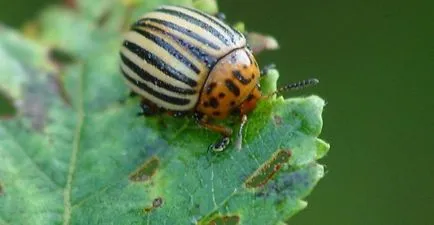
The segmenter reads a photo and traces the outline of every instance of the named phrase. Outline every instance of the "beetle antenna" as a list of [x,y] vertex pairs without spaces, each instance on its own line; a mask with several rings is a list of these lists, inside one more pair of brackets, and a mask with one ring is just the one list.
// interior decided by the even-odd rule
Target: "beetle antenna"
[[319,83],[319,80],[315,78],[310,78],[312,79],[308,79],[293,83],[291,83],[279,88],[275,91],[268,95],[266,96],[268,97],[281,92],[296,90],[302,89],[311,86],[313,86]]

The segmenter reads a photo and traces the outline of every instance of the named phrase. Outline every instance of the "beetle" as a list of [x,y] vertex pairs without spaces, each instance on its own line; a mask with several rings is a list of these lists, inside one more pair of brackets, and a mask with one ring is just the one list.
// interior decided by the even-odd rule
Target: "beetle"
[[[164,111],[175,116],[191,114],[202,127],[221,134],[222,138],[210,147],[215,151],[222,151],[229,143],[229,138],[233,132],[231,128],[214,123],[213,121],[225,119],[232,114],[238,114],[242,120],[242,128],[247,119],[247,114],[255,108],[258,100],[265,97],[261,94],[259,83],[261,76],[261,71],[256,60],[248,46],[243,34],[229,26],[219,19],[195,9],[178,6],[162,6],[146,14],[133,24],[125,36],[120,51],[121,69],[125,82],[131,90],[142,98],[141,107],[144,115],[151,115]],[[288,85],[278,90],[293,89],[316,83],[316,79],[311,79],[294,84]]]

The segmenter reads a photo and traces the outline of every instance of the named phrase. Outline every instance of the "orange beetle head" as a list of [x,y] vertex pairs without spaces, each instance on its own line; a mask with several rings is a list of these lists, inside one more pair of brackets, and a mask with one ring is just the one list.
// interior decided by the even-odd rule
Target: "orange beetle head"
[[239,109],[243,114],[249,112],[255,108],[256,102],[260,97],[261,95],[257,87],[260,77],[260,71],[257,63],[251,52],[246,48],[242,48],[233,51],[222,58],[218,62],[211,71],[205,83],[201,93],[199,101],[196,107],[196,111],[204,114],[211,118],[222,119],[226,118],[230,113],[237,109]]

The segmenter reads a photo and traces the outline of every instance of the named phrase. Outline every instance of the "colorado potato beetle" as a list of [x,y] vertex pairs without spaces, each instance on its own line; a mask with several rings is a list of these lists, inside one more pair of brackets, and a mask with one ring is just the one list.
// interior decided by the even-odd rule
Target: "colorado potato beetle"
[[[229,137],[233,134],[232,129],[212,122],[217,119],[225,119],[231,114],[239,114],[243,124],[247,121],[246,115],[254,109],[258,100],[263,98],[259,86],[261,75],[259,67],[251,51],[247,46],[246,39],[243,34],[229,26],[219,19],[195,9],[177,6],[163,6],[146,14],[133,24],[126,34],[120,51],[121,65],[121,71],[129,88],[143,99],[141,106],[144,114],[148,115],[164,111],[176,116],[186,114],[192,114],[201,126],[221,134],[222,138],[212,145],[213,150],[219,151],[224,149],[229,143]],[[315,78],[294,84],[288,85],[279,90],[298,88],[316,83]]]

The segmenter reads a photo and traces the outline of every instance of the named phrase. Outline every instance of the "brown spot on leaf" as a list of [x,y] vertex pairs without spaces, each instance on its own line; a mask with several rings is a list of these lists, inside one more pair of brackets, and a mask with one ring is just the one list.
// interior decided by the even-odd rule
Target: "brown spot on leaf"
[[234,215],[230,216],[217,216],[217,217],[212,219],[208,224],[209,225],[238,225],[240,220],[240,217],[237,215]]
[[0,183],[0,197],[4,195],[4,189],[2,183]]
[[246,187],[249,188],[255,188],[260,187],[266,184],[281,168],[284,163],[288,162],[288,161],[291,156],[291,152],[288,150],[278,150],[271,158],[271,159],[266,162],[251,175],[245,182]]
[[16,114],[16,108],[15,108],[12,100],[8,95],[4,94],[0,91],[0,102],[1,108],[0,115],[0,119],[9,119],[15,116]]
[[77,8],[77,4],[76,0],[64,0],[64,3],[68,8],[75,9]]
[[153,176],[154,176],[159,166],[160,162],[158,158],[157,157],[153,157],[147,161],[135,171],[131,174],[129,175],[129,179],[134,182],[143,182],[147,181]]
[[[66,105],[70,105],[67,97],[66,92],[60,79],[57,75],[51,74],[46,76],[46,78],[42,80],[38,80],[31,76],[30,77],[32,82],[25,85],[24,90],[23,100],[19,107],[20,112],[26,117],[30,119],[32,126],[34,130],[42,132],[46,125],[48,117],[47,115],[50,108],[53,103],[58,99],[62,99]],[[31,68],[27,68],[30,74],[39,73]]]
[[53,62],[56,66],[62,67],[69,64],[76,62],[76,60],[74,56],[66,51],[58,48],[51,48],[48,52],[48,57],[52,63]]

